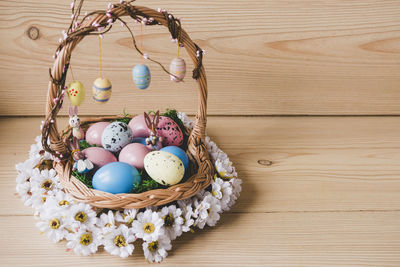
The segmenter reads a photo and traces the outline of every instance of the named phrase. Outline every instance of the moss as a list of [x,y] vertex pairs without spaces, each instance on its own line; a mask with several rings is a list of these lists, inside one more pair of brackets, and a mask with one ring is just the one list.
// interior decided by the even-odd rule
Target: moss
[[87,148],[92,147],[97,147],[97,145],[95,144],[91,144],[89,143],[85,140],[81,140],[79,141],[80,149],[81,151]]
[[72,174],[74,176],[83,183],[89,188],[93,188],[92,183],[92,177],[88,174],[90,173],[85,174],[81,174],[77,172],[79,171],[73,171]]
[[124,107],[123,112],[123,117],[115,120],[116,121],[122,122],[128,124],[130,121],[132,117],[132,115],[126,112],[126,110]]

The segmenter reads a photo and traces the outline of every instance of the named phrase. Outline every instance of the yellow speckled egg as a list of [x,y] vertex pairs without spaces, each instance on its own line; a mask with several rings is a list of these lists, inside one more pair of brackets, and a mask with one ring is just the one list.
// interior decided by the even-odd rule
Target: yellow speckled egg
[[94,82],[92,90],[93,94],[93,98],[96,102],[101,103],[107,102],[110,99],[111,95],[112,86],[110,81],[108,79],[104,78],[97,78]]
[[[185,75],[186,71],[186,65],[184,59],[180,58],[175,58],[171,61],[170,66],[170,73],[175,75],[176,76],[180,79],[183,79]],[[181,80],[176,79],[173,75],[170,76],[172,81],[178,82]]]
[[82,83],[78,81],[73,81],[68,85],[67,90],[67,94],[70,101],[72,105],[77,106],[78,106],[84,101],[85,97],[85,89]]
[[167,186],[174,185],[178,183],[182,180],[185,171],[183,163],[178,157],[168,152],[162,151],[154,151],[147,154],[144,158],[144,167],[149,176],[154,180],[160,184]]

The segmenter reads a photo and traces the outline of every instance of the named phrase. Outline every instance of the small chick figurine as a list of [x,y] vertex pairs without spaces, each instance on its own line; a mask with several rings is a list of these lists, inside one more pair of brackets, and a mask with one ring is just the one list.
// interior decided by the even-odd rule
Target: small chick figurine
[[69,124],[72,128],[73,132],[73,136],[77,138],[79,140],[81,140],[85,138],[85,135],[83,129],[80,128],[80,120],[77,114],[78,114],[78,107],[76,106],[72,107],[69,107],[69,115],[70,119],[69,120]]
[[84,154],[81,152],[79,144],[79,140],[73,136],[73,140],[71,144],[69,141],[69,148],[70,148],[73,160],[75,161],[72,169],[73,171],[77,170],[78,172],[83,174],[88,172],[94,168],[94,166],[92,162],[85,158]]
[[156,133],[156,128],[159,122],[160,117],[159,115],[159,111],[157,111],[152,122],[150,116],[145,112],[144,111],[144,116],[146,124],[150,131],[150,136],[145,140],[146,144],[146,148],[147,147],[152,150],[160,150],[162,147],[162,137],[157,136]]

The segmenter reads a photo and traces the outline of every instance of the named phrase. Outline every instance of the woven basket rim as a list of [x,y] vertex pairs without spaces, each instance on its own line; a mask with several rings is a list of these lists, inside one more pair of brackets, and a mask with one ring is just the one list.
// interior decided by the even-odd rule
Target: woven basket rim
[[[163,205],[173,201],[190,197],[209,186],[216,170],[210,160],[204,140],[207,117],[207,82],[204,68],[198,55],[200,47],[193,42],[189,36],[181,27],[177,20],[171,14],[140,6],[135,6],[130,3],[124,2],[114,5],[111,11],[99,11],[89,20],[83,22],[76,30],[85,33],[68,38],[59,45],[58,54],[50,71],[51,78],[49,84],[47,97],[46,116],[42,131],[42,144],[44,149],[60,160],[55,164],[55,168],[59,175],[64,189],[79,201],[89,203],[96,207],[116,209],[127,208],[140,208]],[[183,183],[172,186],[166,189],[157,189],[137,194],[112,194],[88,188],[71,174],[71,163],[68,159],[71,155],[70,151],[62,137],[62,132],[57,131],[57,115],[61,107],[60,103],[53,100],[59,97],[63,89],[72,51],[85,36],[97,29],[93,25],[94,21],[101,25],[108,20],[106,13],[110,13],[117,18],[125,16],[129,16],[137,20],[153,18],[156,24],[166,26],[173,36],[177,36],[180,44],[183,45],[194,64],[198,75],[194,76],[198,85],[198,109],[193,128],[188,139],[188,151],[198,166],[198,172]],[[94,120],[100,120],[114,118],[111,116],[95,118]],[[179,29],[179,35],[175,32]]]

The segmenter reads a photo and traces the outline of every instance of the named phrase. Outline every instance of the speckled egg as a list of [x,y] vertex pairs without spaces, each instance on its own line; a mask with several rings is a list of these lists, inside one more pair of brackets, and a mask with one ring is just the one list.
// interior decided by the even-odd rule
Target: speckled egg
[[119,161],[127,163],[134,167],[138,169],[143,169],[144,167],[144,160],[145,156],[152,151],[145,146],[145,145],[138,143],[133,143],[126,145],[121,151],[119,155]]
[[128,126],[126,123],[120,122],[111,122],[104,130],[102,136],[102,145],[105,149],[110,151],[112,152],[116,152],[120,151],[123,147],[131,142],[132,138],[132,131]]
[[112,87],[111,83],[108,79],[104,78],[97,78],[94,82],[92,89],[93,95],[93,99],[98,103],[102,103],[107,102],[110,98],[111,97]]
[[84,101],[85,97],[85,88],[81,82],[78,81],[74,81],[70,83],[67,88],[67,94],[70,101],[72,105],[77,106],[78,106]]
[[[177,76],[175,77],[171,75],[170,77],[172,81],[176,82],[180,82],[184,77],[186,73],[186,65],[184,59],[180,58],[175,58],[171,61],[170,66],[170,73],[174,75]],[[180,79],[176,79],[176,77],[178,77]]]
[[132,72],[133,80],[136,86],[141,89],[146,89],[150,85],[151,77],[150,71],[148,67],[147,66],[143,64],[138,64],[140,65],[136,65],[132,70]]
[[151,178],[160,184],[168,186],[173,185],[178,183],[182,180],[185,171],[184,166],[181,160],[176,156],[168,152],[162,151],[154,151],[147,154],[144,159],[144,166],[146,171]]
[[135,187],[140,183],[141,179],[140,175],[137,169],[130,165],[126,163],[120,162],[113,162],[104,166],[97,170],[93,177],[92,185],[94,189],[115,194],[122,193],[129,193],[135,190]]
[[86,159],[90,160],[96,168],[99,168],[109,163],[118,161],[117,160],[117,158],[110,152],[100,147],[91,147],[84,149],[82,152]]
[[98,146],[102,146],[102,141],[101,143],[102,138],[102,134],[104,130],[110,123],[111,122],[98,122],[93,124],[88,128],[88,129],[86,133],[86,141],[90,144],[94,145],[94,144]]
[[160,119],[157,127],[156,128],[157,135],[163,138],[163,147],[168,146],[180,146],[183,142],[183,134],[180,128],[176,122],[170,118],[164,116],[160,116]]
[[[133,135],[134,138],[141,137],[146,138],[149,136],[150,132],[145,122],[144,115],[142,114],[143,115],[138,115],[133,117],[128,124],[132,131]],[[153,119],[153,116],[150,116],[151,119]]]

